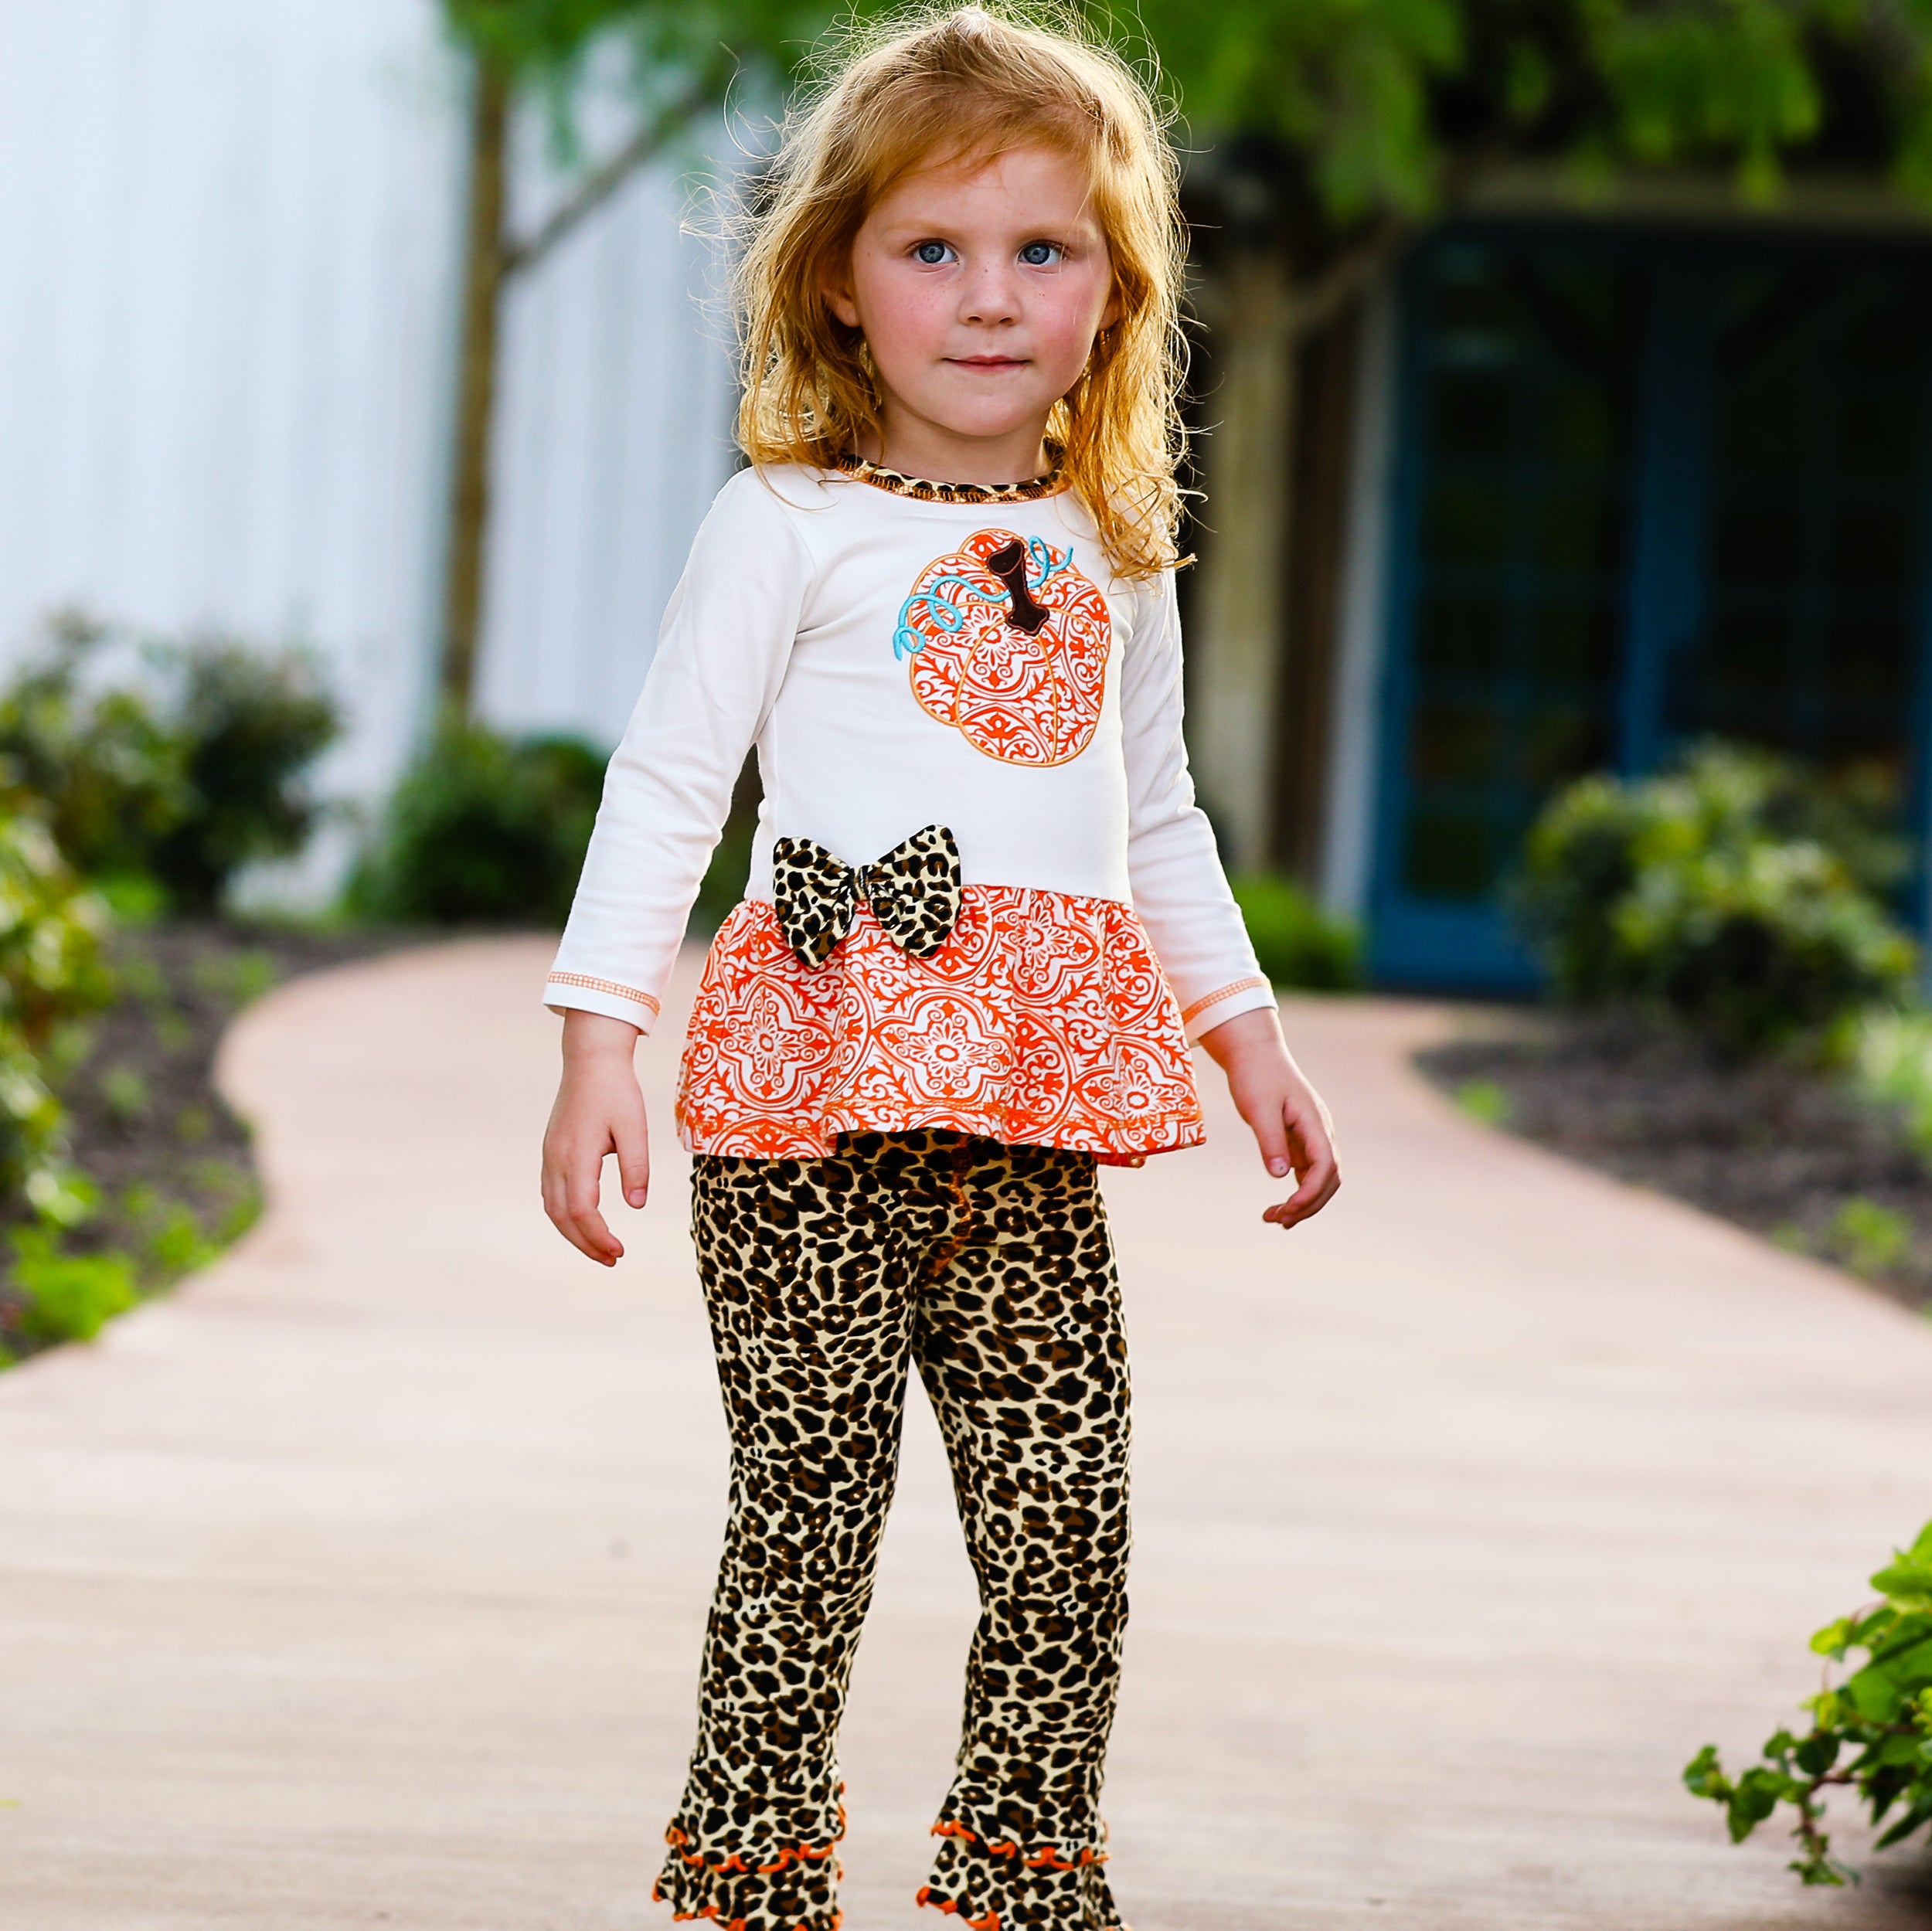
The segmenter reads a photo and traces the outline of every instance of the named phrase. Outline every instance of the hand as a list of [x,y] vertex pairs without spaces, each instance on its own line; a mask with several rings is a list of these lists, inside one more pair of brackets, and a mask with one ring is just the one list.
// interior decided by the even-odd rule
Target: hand
[[1299,1183],[1291,1198],[1264,1210],[1263,1219],[1287,1229],[1319,1212],[1341,1185],[1332,1125],[1327,1108],[1293,1060],[1282,1036],[1277,1011],[1270,1007],[1239,1015],[1202,1034],[1199,1042],[1226,1072],[1234,1103],[1252,1130],[1270,1174],[1281,1178],[1292,1168]]
[[566,1013],[563,1031],[563,1072],[543,1143],[542,1188],[546,1213],[560,1232],[583,1253],[607,1266],[614,1266],[624,1251],[599,1211],[600,1178],[605,1155],[615,1152],[625,1198],[632,1207],[642,1208],[648,1197],[649,1161],[645,1108],[631,1061],[640,1030],[626,1022],[573,1009]]

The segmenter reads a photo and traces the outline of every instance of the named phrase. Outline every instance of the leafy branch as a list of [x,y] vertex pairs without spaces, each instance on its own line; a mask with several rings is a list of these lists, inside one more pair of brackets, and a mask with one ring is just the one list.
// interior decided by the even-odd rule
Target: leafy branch
[[[1716,1746],[1707,1745],[1686,1765],[1682,1778],[1690,1793],[1723,1808],[1732,1842],[1740,1843],[1786,1804],[1796,1814],[1791,1834],[1799,1851],[1788,1867],[1808,1885],[1841,1885],[1857,1881],[1857,1873],[1832,1856],[1825,1795],[1837,1786],[1855,1789],[1876,1827],[1892,1821],[1876,1841],[1880,1849],[1900,1843],[1932,1823],[1932,1523],[1928,1523],[1910,1547],[1870,1579],[1883,1600],[1816,1632],[1810,1647],[1828,1661],[1824,1688],[1801,1705],[1812,1717],[1811,1729],[1801,1737],[1781,1727],[1764,1744],[1760,1760],[1733,1778],[1723,1770]],[[1829,1665],[1842,1665],[1854,1650],[1864,1653],[1864,1664],[1835,1685]]]

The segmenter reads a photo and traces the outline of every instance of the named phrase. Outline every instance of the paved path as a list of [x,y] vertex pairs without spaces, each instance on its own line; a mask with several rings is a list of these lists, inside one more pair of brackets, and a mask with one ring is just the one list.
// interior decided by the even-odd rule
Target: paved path
[[[1254,1220],[1266,1192],[1223,1108],[1213,1146],[1114,1180],[1137,1362],[1138,1542],[1129,1676],[1109,1793],[1118,1891],[1139,1931],[1825,1931],[1932,1926],[1923,1865],[1880,1860],[1859,1893],[1801,1893],[1772,1841],[1735,1851],[1673,1780],[1698,1743],[1753,1744],[1807,1687],[1806,1634],[1856,1600],[1873,1562],[1932,1510],[1932,1326],[1716,1223],[1464,1124],[1403,1069],[1406,1049],[1444,1023],[1425,1008],[1305,1002],[1292,1030],[1345,1122],[1349,1187],[1320,1224],[1284,1239]],[[546,947],[498,941],[420,952],[294,984],[252,1012],[230,1042],[230,1088],[260,1123],[274,1211],[224,1264],[106,1335],[0,1378],[0,1922],[11,1931],[631,1931],[664,1917],[644,1901],[688,1740],[693,1664],[721,1514],[723,1435],[681,1229],[682,1162],[662,1139],[658,1191],[614,1277],[573,1257],[536,1211],[532,1153],[551,1077],[554,1026],[531,998]],[[851,1931],[910,1931],[930,1814],[944,1787],[971,1602],[929,1417],[920,1413],[848,1730]],[[679,1011],[649,1057],[661,1111]]]

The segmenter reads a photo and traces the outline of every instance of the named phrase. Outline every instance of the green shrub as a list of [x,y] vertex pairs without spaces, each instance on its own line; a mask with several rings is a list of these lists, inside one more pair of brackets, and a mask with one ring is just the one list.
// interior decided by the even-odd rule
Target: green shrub
[[221,639],[148,646],[151,688],[97,688],[89,675],[90,658],[110,637],[104,627],[73,614],[56,620],[49,651],[0,692],[0,756],[16,784],[46,803],[53,835],[70,863],[87,878],[102,881],[117,902],[206,914],[218,910],[231,878],[244,864],[297,852],[311,830],[317,809],[301,786],[304,773],[340,731],[340,715],[301,653],[264,654]]
[[1671,1015],[1730,1052],[1743,1053],[1821,1039],[1867,1005],[1910,996],[1917,951],[1875,892],[1889,860],[1875,833],[1840,851],[1824,842],[1827,832],[1856,817],[1790,766],[1761,753],[1706,746],[1672,773],[1639,781],[1588,777],[1559,794],[1532,830],[1513,894],[1517,916],[1560,996],[1577,1004],[1627,1003]]
[[1362,976],[1362,946],[1359,930],[1352,923],[1323,913],[1294,882],[1274,874],[1250,874],[1234,877],[1232,887],[1262,970],[1276,985],[1321,990],[1344,990],[1359,985]]
[[1927,1524],[1912,1546],[1869,1579],[1882,1603],[1825,1627],[1811,1639],[1812,1652],[1842,1665],[1852,1651],[1863,1652],[1864,1664],[1800,1705],[1812,1718],[1809,1731],[1801,1736],[1781,1727],[1764,1743],[1760,1760],[1733,1779],[1723,1769],[1716,1746],[1706,1746],[1685,1769],[1682,1779],[1692,1794],[1723,1808],[1733,1842],[1741,1842],[1784,1805],[1791,1806],[1798,1854],[1788,1867],[1807,1885],[1841,1885],[1855,1875],[1831,1857],[1824,1797],[1833,1787],[1852,1788],[1882,1831],[1877,1848],[1888,1848],[1932,1825],[1932,1523]]
[[43,1059],[65,1027],[106,1001],[112,989],[100,952],[106,910],[97,897],[81,889],[59,852],[35,801],[17,795],[0,797],[0,1215],[25,1202],[36,1212],[58,1219],[73,1218],[77,1196],[64,1167],[61,1110],[48,1083]]
[[1456,1104],[1467,1116],[1485,1125],[1498,1127],[1507,1126],[1514,1110],[1509,1094],[1499,1083],[1490,1079],[1475,1079],[1464,1082],[1456,1089],[1454,1096]]
[[560,925],[567,914],[599,804],[605,759],[587,746],[567,737],[514,741],[479,725],[447,722],[396,790],[379,847],[351,886],[351,904],[365,914],[404,922],[451,925]]
[[1922,1154],[1932,1155],[1932,1014],[1921,1009],[1897,1010],[1880,1007],[1862,1016],[1854,1036],[1852,1059],[1854,1081],[1867,1098],[1896,1110],[1910,1140]]
[[189,803],[185,754],[179,736],[165,727],[147,695],[129,689],[87,690],[83,683],[87,661],[108,636],[104,628],[75,613],[54,620],[49,654],[23,670],[0,695],[0,753],[14,784],[45,803],[53,837],[70,864],[90,879],[145,874],[155,841],[182,818]]
[[15,1252],[12,1274],[14,1290],[24,1299],[18,1324],[29,1338],[48,1344],[92,1338],[107,1321],[131,1307],[138,1296],[134,1264],[124,1256],[112,1253],[74,1254],[61,1252],[55,1232],[42,1226],[16,1228],[10,1236]]
[[179,692],[171,723],[183,757],[186,790],[185,808],[150,848],[149,868],[179,909],[205,916],[219,911],[233,875],[251,862],[294,855],[304,845],[318,817],[318,807],[302,783],[305,774],[341,732],[342,718],[335,702],[321,687],[311,660],[297,651],[267,655],[216,638],[179,648],[172,653]]
[[1834,1217],[1830,1230],[1831,1247],[1851,1271],[1868,1279],[1888,1273],[1905,1258],[1910,1247],[1912,1225],[1906,1214],[1859,1195],[1844,1202]]

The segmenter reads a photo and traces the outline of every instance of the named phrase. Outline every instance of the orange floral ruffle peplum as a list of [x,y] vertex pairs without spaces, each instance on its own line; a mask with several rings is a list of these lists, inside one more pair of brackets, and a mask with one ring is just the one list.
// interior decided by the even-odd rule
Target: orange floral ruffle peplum
[[830,1155],[841,1133],[947,1129],[1008,1142],[1091,1151],[1104,1164],[1138,1165],[1146,1155],[1199,1143],[1202,1115],[1178,1005],[1133,909],[1119,901],[1016,887],[967,885],[955,930],[940,950],[923,960],[910,956],[883,932],[866,906],[825,967],[808,970],[785,942],[770,903],[746,899],[727,918],[711,947],[689,1025],[680,1075],[677,1120],[684,1144],[693,1152],[751,1158],[815,1158]]

